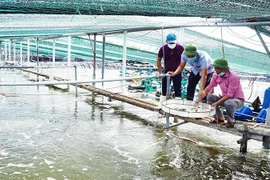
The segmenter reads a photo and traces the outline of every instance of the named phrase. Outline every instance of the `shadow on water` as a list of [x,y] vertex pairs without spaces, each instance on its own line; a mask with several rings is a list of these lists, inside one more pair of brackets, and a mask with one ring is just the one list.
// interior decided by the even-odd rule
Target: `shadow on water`
[[121,117],[119,118],[124,118],[128,119],[132,121],[139,121],[143,123],[145,125],[149,125],[148,121],[140,116],[132,113],[127,112],[124,107],[123,105],[119,104],[111,106],[110,103],[104,101],[104,97],[100,98],[103,100],[102,102],[98,102],[97,95],[92,95],[91,98],[86,99],[85,102],[90,105],[91,105],[93,109],[97,107],[98,107],[102,110],[107,109],[107,110],[109,109],[113,110],[114,114],[118,115]]

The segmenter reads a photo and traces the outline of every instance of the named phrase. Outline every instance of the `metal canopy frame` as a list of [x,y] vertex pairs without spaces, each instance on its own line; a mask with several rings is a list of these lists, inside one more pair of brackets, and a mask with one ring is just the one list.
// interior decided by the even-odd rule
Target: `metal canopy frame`
[[[254,22],[242,23],[244,22],[236,23],[222,23],[217,22],[213,23],[200,23],[186,24],[164,25],[154,26],[132,27],[126,27],[118,29],[119,28],[104,30],[97,30],[93,28],[93,30],[86,30],[83,32],[77,33],[71,32],[73,33],[67,33],[64,31],[60,32],[56,34],[47,33],[33,34],[18,32],[18,34],[9,35],[8,32],[11,29],[3,30],[0,36],[0,40],[2,41],[12,39],[18,41],[24,41],[29,38],[32,39],[39,38],[40,40],[44,40],[61,38],[71,36],[77,36],[94,35],[92,34],[101,35],[107,35],[118,34],[126,32],[130,33],[131,32],[147,31],[154,30],[169,29],[178,28],[199,27],[253,27],[270,26],[270,20],[266,22]],[[2,34],[6,33],[6,35]]]
[[[169,17],[173,19],[173,21],[167,21],[169,19],[153,21],[148,20],[149,17],[137,16],[102,16],[58,15],[26,15],[14,14],[3,16],[0,14],[3,18],[3,22],[0,26],[0,42],[4,41],[9,43],[14,42],[24,42],[29,41],[29,39],[36,41],[48,40],[52,39],[53,40],[68,37],[92,36],[96,37],[98,35],[105,37],[111,35],[121,34],[124,38],[124,33],[130,33],[144,31],[149,31],[175,29],[181,28],[198,27],[202,28],[207,27],[246,27],[255,28],[258,36],[266,52],[270,58],[269,50],[261,35],[260,28],[263,27],[270,27],[270,21],[266,18],[252,20],[240,19],[235,19],[231,21],[219,19],[206,19],[198,18],[195,20],[191,20],[187,18],[180,22],[179,18]],[[104,41],[102,41],[103,45],[102,44],[103,53],[105,50]],[[127,56],[123,51],[123,60]],[[94,59],[96,58],[94,50],[93,52]],[[102,60],[103,62],[105,58],[103,54]],[[71,46],[68,42],[67,46]],[[68,55],[68,59],[70,59],[70,55]],[[96,38],[93,42],[96,43]],[[20,22],[20,18],[23,20]],[[123,49],[127,47],[123,46]],[[124,42],[121,44],[124,45]]]

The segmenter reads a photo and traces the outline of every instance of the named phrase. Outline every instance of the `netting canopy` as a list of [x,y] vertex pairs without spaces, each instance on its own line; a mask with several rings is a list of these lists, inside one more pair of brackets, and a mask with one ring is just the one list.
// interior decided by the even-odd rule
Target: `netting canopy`
[[[165,41],[166,34],[170,32],[176,32],[183,45],[191,43],[197,44],[198,48],[207,51],[214,58],[224,56],[240,71],[248,71],[269,73],[270,62],[269,59],[270,54],[266,50],[270,43],[265,37],[270,37],[270,0],[264,0],[143,0],[34,0],[1,0],[0,5],[0,39],[2,50],[2,58],[12,60],[21,49],[24,56],[26,56],[29,50],[33,58],[37,53],[37,46],[39,55],[44,57],[44,59],[51,59],[53,53],[52,50],[55,41],[56,55],[62,58],[67,58],[68,54],[68,44],[72,42],[71,49],[71,58],[75,61],[79,59],[90,61],[93,60],[93,37],[97,34],[97,43],[96,58],[102,59],[103,47],[102,37],[106,37],[105,50],[105,60],[121,60],[123,53],[123,32],[128,32],[128,41],[127,60],[134,60],[145,61],[155,63],[157,50]],[[239,44],[232,43],[224,37],[214,38],[201,32],[205,27],[213,27],[217,31],[227,31],[234,35],[236,39],[246,39],[246,42]],[[239,31],[234,31],[233,26],[237,26],[245,27],[256,30],[252,35],[243,36],[247,30]],[[260,40],[252,38],[258,35],[263,35],[263,39],[266,39],[263,46]],[[195,31],[187,28],[192,27],[198,28]]]
[[133,15],[156,16],[183,16],[217,18],[245,18],[269,15],[270,4],[269,0],[165,0],[167,1],[161,0],[45,0],[2,0],[0,3],[0,10],[5,13],[26,13],[49,14],[75,14],[98,15]]

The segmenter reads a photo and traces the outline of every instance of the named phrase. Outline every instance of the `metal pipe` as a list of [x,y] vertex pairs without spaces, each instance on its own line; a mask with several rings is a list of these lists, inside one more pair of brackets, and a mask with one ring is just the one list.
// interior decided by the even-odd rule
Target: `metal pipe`
[[[101,31],[97,31],[81,33],[71,33],[68,35],[60,35],[58,34],[54,35],[36,34],[30,35],[32,34],[28,34],[28,38],[30,36],[39,36],[41,40],[42,39],[47,40],[45,39],[61,38],[69,36],[82,36],[92,34],[96,34],[100,35],[107,34],[105,35],[111,34],[115,34],[124,33],[125,31],[130,32],[148,31],[152,30],[167,29],[179,28],[184,27],[182,28],[191,27],[245,27],[264,26],[268,26],[270,25],[270,21],[266,21],[268,22],[253,22],[233,23],[222,23],[214,22],[212,23],[210,22],[191,24],[181,24],[171,25],[163,26],[165,25],[157,26],[149,26],[133,28],[127,28],[110,30],[106,31],[107,30]],[[40,37],[43,36],[43,38]]]
[[126,69],[126,61],[127,47],[127,32],[126,30],[123,34],[123,49],[122,64],[122,77],[125,77]]
[[[270,127],[270,107],[266,109],[266,116],[265,121],[265,125]],[[270,102],[269,101],[269,103],[270,103]]]
[[[75,92],[77,98],[78,96],[78,84],[75,84]],[[74,66],[75,72],[75,81],[77,81],[77,66],[76,65]]]
[[71,59],[71,48],[72,40],[72,36],[68,36],[68,65],[70,65]]
[[176,25],[160,26],[143,27],[133,28],[128,28],[120,29],[116,30],[99,32],[100,33],[113,34],[117,34],[125,31],[132,32],[145,31],[150,30],[167,29],[178,28],[185,27],[183,28],[190,27],[242,27],[240,26],[244,27],[263,26],[268,26],[270,25],[270,21],[268,22],[257,22],[247,23],[249,22],[241,23],[209,23],[183,24]]
[[104,71],[105,68],[105,43],[106,43],[105,39],[105,35],[103,35],[102,50],[102,71],[101,74],[103,80],[104,78],[105,69]]
[[53,46],[52,59],[52,63],[54,67],[55,65],[55,59],[56,49],[56,45],[55,47],[56,41],[54,37],[53,42]]
[[222,53],[224,59],[225,57],[224,46],[223,41],[224,43],[223,35],[222,26],[221,28],[221,32],[222,46]]
[[[166,100],[170,98],[170,83],[171,85],[170,78],[171,78],[169,75],[165,78],[167,78],[167,87],[166,96]],[[166,128],[169,128],[169,113],[166,113]]]
[[26,68],[40,69],[41,68],[60,68],[75,67],[73,66],[52,66],[54,67],[50,66],[22,66],[24,67],[20,66],[0,66],[0,70],[2,68],[6,69],[5,68],[7,69],[18,68],[20,69],[23,68],[27,69]]
[[15,65],[16,57],[16,42],[14,40],[13,45],[13,61]]
[[0,41],[0,63],[2,60],[2,41]]
[[11,62],[11,53],[12,43],[12,39],[10,39],[9,42],[9,54],[8,61]]
[[[123,34],[123,47],[122,45],[123,49],[122,64],[122,78],[125,78],[126,76],[126,64],[127,48],[127,31],[124,31]],[[121,90],[123,94],[124,93],[124,89],[125,83],[126,82],[122,81],[122,86]]]
[[259,38],[263,46],[269,57],[270,57],[270,52],[263,39],[260,33],[256,27],[253,27],[255,30],[257,34],[257,35]]
[[94,34],[94,40],[93,55],[94,66],[93,69],[93,79],[96,79],[96,34]]
[[[39,65],[39,38],[37,38],[36,41],[36,51],[37,63],[36,61],[38,67]],[[39,81],[39,75],[37,75],[37,81]],[[37,72],[39,72],[39,69],[37,69]],[[37,89],[39,89],[39,86],[37,86]]]
[[5,41],[5,63],[7,60],[7,43]]
[[23,52],[22,47],[22,42],[20,42],[20,64],[22,67],[23,63],[23,55],[22,50]]
[[37,38],[36,41],[36,50],[37,62],[37,66],[39,66],[39,38]]
[[30,40],[28,37],[27,42],[27,63],[29,66],[30,62]]
[[123,81],[137,79],[157,78],[165,77],[166,76],[170,76],[165,74],[164,75],[162,74],[163,75],[147,76],[143,76],[137,77],[139,76],[133,77],[118,78],[114,79],[100,79],[96,80],[82,81],[65,81],[47,82],[42,82],[28,83],[24,82],[18,83],[0,83],[0,86],[28,86],[45,85],[55,85],[72,84],[79,84],[96,83],[106,82]]

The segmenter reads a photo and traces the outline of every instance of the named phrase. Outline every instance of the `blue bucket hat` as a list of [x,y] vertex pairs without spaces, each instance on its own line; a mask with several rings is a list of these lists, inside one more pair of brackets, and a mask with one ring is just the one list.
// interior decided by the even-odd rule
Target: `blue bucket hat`
[[173,33],[171,33],[167,35],[166,42],[169,43],[176,42],[176,35]]

